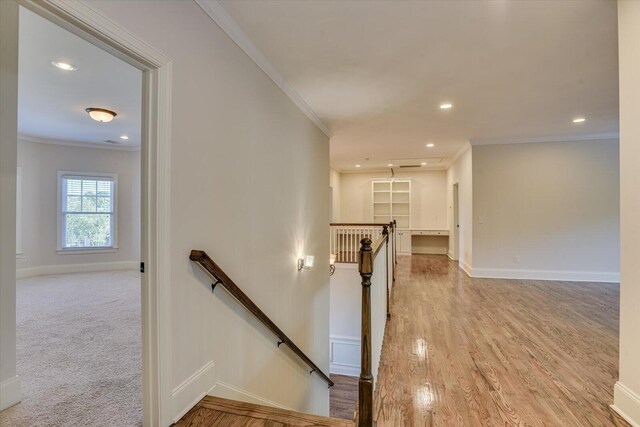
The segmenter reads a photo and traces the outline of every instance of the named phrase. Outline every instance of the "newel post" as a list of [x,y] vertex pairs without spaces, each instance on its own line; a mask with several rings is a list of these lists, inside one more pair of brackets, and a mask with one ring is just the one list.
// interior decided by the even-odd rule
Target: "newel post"
[[372,242],[370,238],[365,238],[360,241],[361,245],[359,253],[359,271],[362,281],[361,337],[361,371],[359,379],[359,398],[358,403],[359,407],[358,422],[358,427],[371,427],[373,424],[373,379],[371,369],[371,290],[371,279],[373,271]]
[[389,234],[388,225],[384,225],[383,228],[382,235],[386,237],[385,243],[386,249],[385,271],[386,279],[385,277],[386,283],[386,311],[387,317],[390,317],[390,308],[389,303],[390,299],[389,284],[389,255],[390,257],[389,250]]

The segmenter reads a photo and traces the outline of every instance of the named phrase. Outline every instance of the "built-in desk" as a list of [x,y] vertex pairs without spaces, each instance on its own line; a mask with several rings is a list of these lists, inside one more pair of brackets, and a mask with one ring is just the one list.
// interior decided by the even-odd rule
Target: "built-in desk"
[[447,254],[449,237],[449,230],[419,229],[397,229],[397,253],[402,255],[421,254]]

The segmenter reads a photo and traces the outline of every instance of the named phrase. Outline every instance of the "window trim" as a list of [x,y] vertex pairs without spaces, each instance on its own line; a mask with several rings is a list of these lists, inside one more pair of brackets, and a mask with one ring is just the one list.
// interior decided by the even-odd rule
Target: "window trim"
[[[119,248],[118,243],[118,175],[114,173],[98,173],[86,172],[64,171],[57,171],[57,245],[56,252],[59,254],[86,254],[109,253],[117,252]],[[100,178],[110,178],[113,182],[113,216],[112,239],[112,246],[77,248],[66,248],[63,243],[64,235],[63,229],[64,221],[64,216],[62,211],[63,201],[62,181],[64,176],[71,176],[83,179]]]

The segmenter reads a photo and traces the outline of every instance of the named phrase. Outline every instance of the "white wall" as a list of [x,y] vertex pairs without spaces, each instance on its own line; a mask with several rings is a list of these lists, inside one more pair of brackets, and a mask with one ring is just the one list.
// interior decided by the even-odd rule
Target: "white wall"
[[[185,401],[214,386],[210,393],[245,400],[259,400],[306,412],[328,414],[328,390],[325,383],[284,346],[277,348],[277,339],[220,288],[211,295],[210,280],[187,258],[191,249],[204,249],[291,339],[326,373],[329,367],[329,299],[328,254],[329,147],[328,139],[297,107],[194,2],[176,1],[155,2],[141,1],[115,2],[90,2],[95,8],[173,60],[172,87],[171,218],[171,269],[172,383],[175,401]],[[296,259],[303,254],[316,256],[316,268],[297,272]]]
[[[92,264],[92,269],[119,268],[135,268],[140,259],[140,152],[109,149],[90,148],[38,143],[19,140],[18,149],[18,164],[22,169],[22,248],[23,256],[17,260],[18,275],[45,274],[49,272],[65,272],[64,266],[72,271],[78,265]],[[57,254],[57,203],[58,191],[57,174],[59,170],[92,173],[114,173],[118,175],[117,201],[118,252],[110,253],[72,254]]]
[[[416,172],[395,172],[395,178],[402,179],[411,179],[411,228],[437,229],[446,229],[447,225],[446,171],[430,171]],[[391,176],[389,172],[383,173],[342,173],[340,183],[340,208],[341,222],[372,222],[371,182],[380,179],[387,179]]]
[[362,289],[361,280],[357,264],[337,263],[335,272],[330,281],[331,290],[330,303],[330,367],[331,373],[354,376],[359,376],[360,372],[361,314]]
[[[619,272],[619,149],[617,140],[605,141],[582,141],[479,146],[473,146],[473,276],[606,281],[617,281]],[[513,258],[520,257],[517,264]]]
[[[90,1],[93,8],[172,59],[170,188],[171,314],[171,377],[162,379],[173,389],[171,411],[176,418],[204,393],[274,404],[311,413],[328,414],[329,396],[326,384],[284,346],[277,348],[277,339],[220,288],[212,296],[209,279],[187,258],[191,249],[204,249],[325,373],[329,369],[329,336],[328,221],[329,144],[328,139],[222,30],[194,2],[176,1],[153,2],[143,1],[112,2]],[[6,161],[3,153],[2,173],[3,181],[2,206],[15,213],[15,194],[3,192],[7,176],[7,188],[15,187],[16,159]],[[4,267],[14,265],[15,241],[6,252],[3,239],[2,280],[9,290],[14,285],[13,274]],[[5,109],[2,105],[2,145],[15,152],[15,125],[5,133]],[[302,254],[316,255],[316,268],[298,273],[295,260]],[[3,216],[2,233],[15,233],[15,218]],[[5,15],[3,0],[2,28],[4,44],[5,21],[15,26],[18,14]],[[11,93],[3,90],[2,102],[12,107]],[[10,359],[6,375],[11,375],[16,364]],[[1,351],[16,354],[10,347],[3,346]],[[17,57],[10,57],[9,65],[17,65]],[[9,85],[17,86],[14,78]]]
[[[458,183],[459,207],[459,246],[458,250],[459,260],[459,265],[469,273],[471,272],[473,253],[472,243],[473,235],[473,210],[472,202],[473,198],[472,175],[472,151],[469,145],[466,150],[460,155],[448,169],[446,177],[447,211],[447,225],[450,230],[449,247],[450,252],[454,247],[455,243],[453,239],[455,238],[454,229],[453,188],[454,184]],[[453,253],[448,254],[453,257]]]
[[330,186],[332,189],[332,201],[331,203],[332,209],[331,216],[332,214],[331,222],[340,222],[341,200],[341,184],[340,186],[341,175],[339,172],[332,168],[330,170]]
[[0,100],[0,411],[21,399],[21,383],[16,371],[16,312],[15,307],[16,295],[15,291],[16,211],[17,124],[18,51],[18,4],[10,1],[0,1],[0,91],[1,95]]
[[638,166],[640,158],[640,80],[640,2],[632,1],[618,1],[620,93],[620,173],[621,219],[621,286],[620,329],[620,365],[619,380],[614,389],[614,404],[616,409],[626,415],[627,420],[640,427],[640,328],[640,309],[640,264],[638,260],[640,256],[640,170]]

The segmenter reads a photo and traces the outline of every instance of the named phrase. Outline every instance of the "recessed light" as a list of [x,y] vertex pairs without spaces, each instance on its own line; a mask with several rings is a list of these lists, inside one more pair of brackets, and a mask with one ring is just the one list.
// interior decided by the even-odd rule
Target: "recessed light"
[[432,148],[436,145],[432,143],[429,143],[425,145],[427,146],[425,147],[430,148]]
[[450,109],[452,108],[452,104],[450,103],[444,103],[439,106],[440,109]]
[[392,167],[394,165],[392,163],[388,163],[387,165],[388,167]]
[[113,111],[101,108],[90,107],[85,109],[85,110],[93,120],[104,123],[112,121],[118,114]]
[[422,162],[421,164],[422,166],[427,165],[427,162]]
[[362,166],[360,164],[356,164],[355,166],[356,168],[360,168]]
[[56,67],[62,70],[67,71],[73,71],[77,70],[77,67],[71,64],[64,62],[56,61],[52,61],[51,64]]
[[130,138],[126,135],[122,135],[121,134],[120,139],[124,140],[128,140]]
[[582,117],[578,117],[574,119],[573,118],[573,123],[582,123],[586,121],[586,118]]

